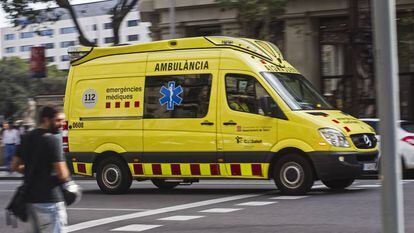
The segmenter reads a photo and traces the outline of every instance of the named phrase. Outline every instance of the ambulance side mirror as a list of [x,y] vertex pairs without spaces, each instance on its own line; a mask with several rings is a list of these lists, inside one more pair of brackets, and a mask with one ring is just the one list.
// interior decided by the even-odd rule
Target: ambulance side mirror
[[283,119],[287,120],[287,117],[285,115],[276,103],[272,98],[273,97],[267,96],[269,97],[263,97],[259,99],[260,103],[260,106],[263,111],[265,116],[273,117],[276,118]]
[[275,117],[278,108],[277,106],[271,97],[263,97],[259,99],[260,103],[260,108],[262,109],[265,116]]

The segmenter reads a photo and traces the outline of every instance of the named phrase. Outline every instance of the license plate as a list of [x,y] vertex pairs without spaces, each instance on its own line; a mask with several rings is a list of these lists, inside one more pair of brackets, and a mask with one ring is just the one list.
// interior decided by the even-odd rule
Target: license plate
[[363,170],[366,171],[376,171],[377,169],[376,163],[364,163],[363,166]]

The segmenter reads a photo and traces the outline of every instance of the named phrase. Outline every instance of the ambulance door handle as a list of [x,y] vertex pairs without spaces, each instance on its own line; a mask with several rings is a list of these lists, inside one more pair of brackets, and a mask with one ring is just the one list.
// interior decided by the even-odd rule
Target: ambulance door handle
[[202,125],[214,125],[214,123],[207,120],[205,120],[205,121],[200,124]]
[[227,126],[228,125],[237,125],[237,123],[231,120],[227,122],[222,123],[224,124],[223,125]]

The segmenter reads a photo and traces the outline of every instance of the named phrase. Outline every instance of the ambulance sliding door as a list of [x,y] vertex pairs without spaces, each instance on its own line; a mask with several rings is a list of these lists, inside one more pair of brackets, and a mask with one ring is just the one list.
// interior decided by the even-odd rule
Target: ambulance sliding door
[[[201,56],[194,57],[195,52],[179,52],[165,52],[150,55],[148,59],[144,98],[144,153],[145,173],[149,175],[160,175],[167,176],[171,175],[186,176],[194,175],[187,167],[191,164],[206,164],[217,163],[217,117],[216,113],[217,101],[218,53],[204,51]],[[180,170],[174,174],[171,173],[169,164],[180,164]],[[151,167],[153,163],[162,164],[162,169],[155,174]],[[207,174],[197,174],[202,176]]]

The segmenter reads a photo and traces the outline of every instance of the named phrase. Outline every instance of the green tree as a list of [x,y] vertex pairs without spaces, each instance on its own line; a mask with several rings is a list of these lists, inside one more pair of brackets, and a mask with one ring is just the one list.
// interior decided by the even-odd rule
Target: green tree
[[[0,4],[4,10],[13,21],[15,26],[19,26],[23,25],[24,28],[27,23],[34,25],[39,25],[35,31],[39,33],[44,28],[41,23],[61,20],[62,14],[54,10],[54,4],[68,12],[71,17],[79,35],[78,39],[80,44],[86,46],[97,46],[94,42],[88,39],[79,22],[77,14],[69,0],[20,0],[16,1],[4,0],[0,0]],[[118,0],[116,4],[108,12],[111,16],[113,28],[114,46],[120,43],[119,35],[121,23],[129,12],[137,5],[138,0]],[[42,3],[47,5],[46,9],[40,11],[38,10],[34,10],[32,6],[38,3]]]
[[30,77],[29,66],[26,61],[16,57],[12,57],[10,58],[3,58],[0,62],[0,115],[3,115],[7,118],[20,118],[27,109],[28,98],[32,98],[41,94],[59,94],[63,95],[65,91],[67,72],[58,70],[55,66],[47,66],[48,74],[48,78],[36,79]]
[[282,34],[274,29],[276,24],[280,20],[280,16],[284,13],[285,0],[215,0],[225,9],[236,9],[238,13],[238,17],[237,17],[240,27],[240,32],[241,36],[261,39],[266,40],[271,40],[277,34]]

